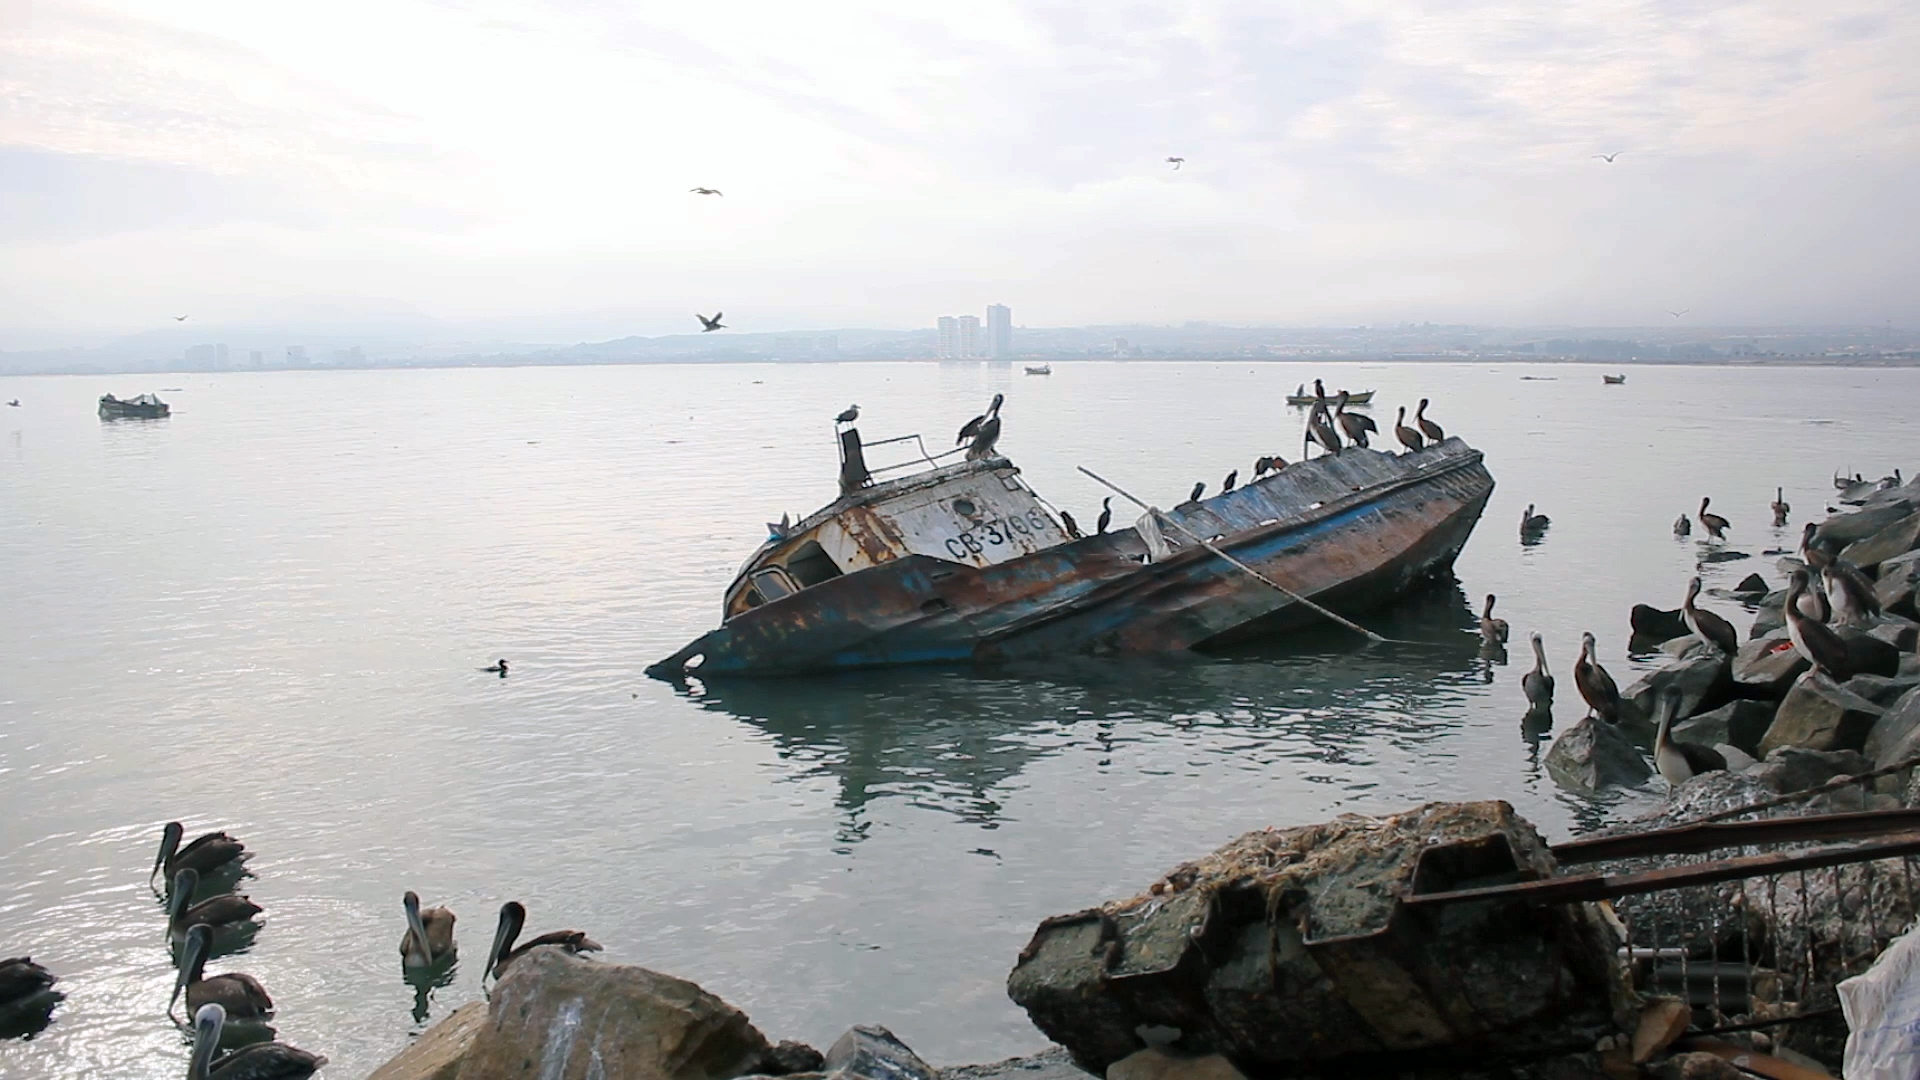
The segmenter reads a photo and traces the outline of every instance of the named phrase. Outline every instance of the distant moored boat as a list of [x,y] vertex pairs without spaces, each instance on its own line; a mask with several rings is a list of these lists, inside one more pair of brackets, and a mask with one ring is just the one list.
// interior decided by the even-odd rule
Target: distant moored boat
[[1051,375],[1051,369],[1050,364],[1043,363],[1042,365],[1034,366],[1025,366],[1025,373],[1029,375]]
[[119,399],[109,393],[99,398],[98,411],[101,419],[136,418],[157,418],[170,416],[170,407],[152,394],[142,394],[130,399]]
[[1627,378],[1623,372],[1622,374],[1603,374],[1603,383],[1609,385],[1620,385],[1625,383]]
[[[1376,391],[1369,390],[1360,392],[1348,392],[1347,402],[1349,406],[1369,404]],[[1287,403],[1292,406],[1306,406],[1314,404],[1316,399],[1312,393],[1297,392],[1288,396]],[[1328,396],[1328,401],[1333,402],[1340,396],[1337,391]]]

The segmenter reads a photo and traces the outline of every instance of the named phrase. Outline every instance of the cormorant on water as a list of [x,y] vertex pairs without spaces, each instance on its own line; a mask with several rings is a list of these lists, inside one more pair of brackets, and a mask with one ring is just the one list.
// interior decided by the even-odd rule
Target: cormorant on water
[[1113,515],[1111,507],[1111,496],[1103,498],[1102,509],[1096,521],[1096,534],[1104,534],[1110,525]]
[[502,657],[496,664],[480,669],[483,673],[494,673],[503,678],[508,674],[508,661]]
[[1493,617],[1492,612],[1496,599],[1495,595],[1490,593],[1486,597],[1480,621],[1480,631],[1484,641],[1490,644],[1504,645],[1509,637],[1509,625],[1506,620]]
[[976,437],[982,427],[989,419],[997,416],[1004,399],[1004,394],[996,393],[991,401],[989,409],[984,413],[973,418],[959,430],[955,445],[961,445]]
[[842,424],[853,423],[858,419],[860,407],[856,403],[836,416],[835,421]]

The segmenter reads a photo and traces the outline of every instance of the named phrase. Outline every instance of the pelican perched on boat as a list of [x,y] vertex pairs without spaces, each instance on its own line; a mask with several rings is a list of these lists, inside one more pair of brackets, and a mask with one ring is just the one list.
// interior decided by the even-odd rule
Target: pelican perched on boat
[[1770,508],[1774,514],[1774,527],[1783,527],[1787,522],[1790,506],[1784,499],[1783,488],[1776,487],[1776,497]]
[[1113,515],[1111,504],[1112,496],[1103,498],[1101,512],[1096,521],[1096,534],[1104,534],[1107,530],[1111,523]]
[[1425,442],[1421,433],[1416,429],[1405,425],[1406,410],[1404,406],[1398,408],[1395,426],[1395,436],[1409,451],[1419,451],[1425,448]]
[[1878,614],[1880,609],[1878,600],[1871,583],[1855,570],[1836,558],[1821,569],[1821,584],[1831,608],[1831,621],[1842,626],[1861,626],[1867,624],[1870,615]]
[[1731,658],[1738,650],[1738,636],[1734,628],[1727,620],[1713,612],[1696,606],[1696,599],[1702,588],[1700,576],[1690,578],[1682,608],[1683,621],[1697,638]]
[[189,1061],[187,1080],[306,1080],[327,1063],[327,1058],[278,1042],[256,1043],[242,1047],[214,1060],[227,1017],[224,1008],[216,1002],[203,1005],[195,1014],[193,1047]]
[[409,889],[403,896],[403,909],[407,926],[399,946],[404,968],[413,969],[433,967],[451,958],[455,954],[454,927],[456,917],[452,911],[444,906],[422,910],[418,895]]
[[264,910],[245,896],[228,893],[215,896],[197,904],[190,903],[199,882],[199,874],[191,869],[182,869],[173,878],[173,888],[168,900],[169,929],[174,936],[185,935],[193,926],[204,925],[216,929],[248,922]]
[[1577,689],[1589,707],[1589,717],[1597,715],[1603,721],[1610,724],[1618,724],[1621,698],[1615,682],[1596,659],[1596,639],[1590,631],[1582,634],[1582,650],[1574,666],[1574,679]]
[[1002,429],[1002,421],[996,405],[995,409],[988,414],[974,434],[964,456],[967,461],[983,460],[991,457]]
[[1339,434],[1335,428],[1322,382],[1318,379],[1314,381],[1315,402],[1308,415],[1306,438],[1310,442],[1320,444],[1327,453],[1338,453],[1343,447]]
[[1791,576],[1784,613],[1790,637],[1796,649],[1812,663],[1814,673],[1824,673],[1837,681],[1843,681],[1852,674],[1849,651],[1845,642],[1832,628],[1807,616],[1801,609],[1799,599],[1809,588],[1809,576],[1805,570],[1794,570]]
[[1529,702],[1529,714],[1536,716],[1550,714],[1554,691],[1555,681],[1549,670],[1545,656],[1542,636],[1536,632],[1530,635],[1530,641],[1536,660],[1535,667],[1521,677],[1521,686]]
[[27,956],[0,959],[0,1011],[25,1004],[48,990],[58,981],[58,977]]
[[1697,517],[1700,523],[1707,533],[1710,539],[1724,539],[1724,533],[1730,526],[1730,522],[1723,517],[1709,512],[1707,508],[1710,502],[1710,497],[1703,497]]
[[571,953],[601,951],[602,947],[579,930],[564,930],[545,933],[517,946],[515,942],[526,918],[525,907],[516,901],[509,901],[502,905],[496,935],[490,952],[487,970],[483,974],[497,977],[506,966],[535,948],[546,946],[558,946]]
[[1425,417],[1424,413],[1429,404],[1429,399],[1422,398],[1419,402],[1415,415],[1415,424],[1420,430],[1429,442],[1437,444],[1445,439],[1444,431],[1440,425]]
[[1550,518],[1543,514],[1535,514],[1535,504],[1528,504],[1522,516],[1520,524],[1520,532],[1523,537],[1538,535],[1546,530],[1550,524]]
[[1495,595],[1490,593],[1486,596],[1479,624],[1480,633],[1485,643],[1504,645],[1509,638],[1509,625],[1506,620],[1492,617],[1492,611],[1496,601]]
[[1654,750],[1655,765],[1669,784],[1676,787],[1692,777],[1711,771],[1723,771],[1727,769],[1726,759],[1716,750],[1696,744],[1677,740],[1672,737],[1671,726],[1677,716],[1681,702],[1681,694],[1677,688],[1669,687],[1661,696],[1659,702],[1659,719]]
[[1673,533],[1676,538],[1684,538],[1691,534],[1691,518],[1683,513],[1676,520],[1673,525]]
[[967,422],[959,431],[954,445],[958,446],[966,443],[976,437],[984,424],[991,418],[997,415],[1004,401],[1004,394],[996,393],[992,399],[988,410]]
[[164,871],[166,881],[172,882],[180,870],[190,869],[201,875],[207,875],[216,870],[223,870],[249,857],[244,844],[224,831],[211,832],[200,836],[184,848],[179,847],[185,831],[180,822],[171,821],[164,826],[161,844],[149,881]]
[[1334,417],[1347,439],[1355,445],[1362,448],[1368,447],[1368,432],[1377,431],[1377,425],[1370,417],[1344,411],[1350,400],[1350,392],[1341,390],[1338,397]]
[[211,950],[212,929],[205,925],[195,925],[188,930],[181,954],[175,986],[167,1008],[168,1017],[174,1016],[174,1007],[184,992],[188,1013],[196,1013],[207,1003],[218,1003],[228,1017],[236,1020],[263,1021],[271,1017],[276,1006],[260,982],[252,976],[239,973],[229,973],[206,977],[203,972]]

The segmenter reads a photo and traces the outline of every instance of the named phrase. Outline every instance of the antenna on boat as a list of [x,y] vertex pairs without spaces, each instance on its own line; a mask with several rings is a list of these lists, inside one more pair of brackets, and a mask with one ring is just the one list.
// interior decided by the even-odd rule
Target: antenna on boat
[[1436,644],[1429,642],[1414,642],[1388,638],[1371,631],[1296,593],[1228,554],[1209,540],[1191,531],[1178,521],[1170,518],[1117,485],[1083,466],[1077,466],[1078,470],[1153,515],[1156,520],[1170,525],[1231,565],[1284,594],[1291,599],[1376,643],[1419,644]]

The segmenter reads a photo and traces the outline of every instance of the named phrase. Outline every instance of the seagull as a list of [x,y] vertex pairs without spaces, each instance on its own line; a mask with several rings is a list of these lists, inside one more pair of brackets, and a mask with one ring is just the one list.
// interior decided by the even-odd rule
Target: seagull
[[1594,158],[1604,160],[1609,163],[1613,162],[1620,152],[1615,152],[1611,154],[1597,154],[1591,156]]
[[1173,170],[1178,171],[1185,160],[1183,157],[1173,156],[1169,156],[1164,160],[1173,165]]
[[858,419],[859,411],[859,406],[855,403],[835,417],[837,423],[853,423]]
[[724,194],[719,190],[706,187],[697,187],[689,190],[693,193],[704,195],[712,195],[721,196]]
[[174,316],[175,321],[184,321],[190,317],[187,315],[181,315],[177,316]]
[[702,323],[703,333],[726,327],[719,321],[724,313],[718,312],[711,318],[696,313],[696,317]]
[[1667,313],[1676,319],[1690,312],[1691,309],[1683,309],[1678,311],[1668,310]]

